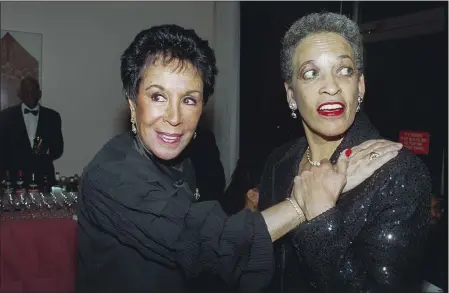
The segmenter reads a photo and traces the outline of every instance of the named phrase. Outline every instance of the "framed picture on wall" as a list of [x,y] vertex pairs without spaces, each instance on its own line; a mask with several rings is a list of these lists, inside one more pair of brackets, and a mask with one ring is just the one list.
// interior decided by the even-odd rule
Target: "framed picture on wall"
[[37,79],[42,87],[42,57],[43,35],[38,33],[33,33],[16,31],[0,30],[0,47],[1,51],[0,60],[1,61],[0,110],[16,105],[20,102],[17,93],[22,79],[27,76],[31,76]]

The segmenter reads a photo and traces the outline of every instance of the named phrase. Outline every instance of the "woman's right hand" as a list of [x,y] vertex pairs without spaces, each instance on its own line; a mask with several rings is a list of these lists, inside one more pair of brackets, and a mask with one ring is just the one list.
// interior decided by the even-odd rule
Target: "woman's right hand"
[[[398,152],[402,147],[402,144],[382,139],[376,140],[368,140],[352,148],[352,152],[349,158],[347,173],[347,182],[342,192],[347,192],[360,184],[373,174],[377,170],[390,160],[397,156]],[[374,158],[371,154],[375,154]]]
[[[303,211],[307,220],[309,220],[326,211],[334,206],[341,193],[347,192],[360,184],[386,163],[398,155],[398,151],[402,148],[402,144],[386,140],[370,140],[352,148],[348,159],[346,150],[341,153],[335,166],[332,166],[328,160],[323,160],[320,166],[314,166],[309,169],[302,172],[299,176],[295,177],[292,193],[298,204]],[[374,158],[370,158],[373,153],[378,154]]]
[[309,169],[305,170],[295,177],[292,195],[302,210],[306,219],[310,220],[333,207],[335,204],[346,183],[348,163],[348,159],[343,153],[338,160],[336,165],[334,166],[327,160],[322,160],[320,166],[313,166]]

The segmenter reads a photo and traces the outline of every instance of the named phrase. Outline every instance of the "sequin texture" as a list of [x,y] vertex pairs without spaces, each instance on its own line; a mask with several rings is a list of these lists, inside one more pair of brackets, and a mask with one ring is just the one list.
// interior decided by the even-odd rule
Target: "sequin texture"
[[[269,292],[412,292],[420,289],[421,279],[417,272],[429,230],[431,182],[428,170],[420,159],[404,148],[396,158],[384,165],[360,185],[341,196],[335,207],[306,223],[301,224],[298,228],[274,243],[277,268]],[[282,201],[290,193],[299,162],[307,146],[306,138],[301,138],[274,151],[268,160],[261,183],[260,204],[263,209]],[[336,162],[338,156],[344,149],[353,147],[367,140],[381,138],[364,113],[360,112],[344,139],[331,158],[331,162]]]

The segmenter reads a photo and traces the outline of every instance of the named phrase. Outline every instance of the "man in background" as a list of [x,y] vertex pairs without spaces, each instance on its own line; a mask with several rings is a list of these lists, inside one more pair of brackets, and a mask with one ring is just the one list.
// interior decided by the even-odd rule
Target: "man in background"
[[1,178],[5,176],[5,171],[8,170],[14,184],[20,170],[26,183],[30,182],[32,173],[35,173],[35,179],[38,184],[43,182],[45,175],[50,184],[55,183],[55,173],[53,161],[61,157],[64,145],[61,127],[61,118],[58,112],[40,105],[41,91],[39,83],[35,78],[28,76],[21,81],[18,93],[21,103],[0,111],[0,170],[2,170]]

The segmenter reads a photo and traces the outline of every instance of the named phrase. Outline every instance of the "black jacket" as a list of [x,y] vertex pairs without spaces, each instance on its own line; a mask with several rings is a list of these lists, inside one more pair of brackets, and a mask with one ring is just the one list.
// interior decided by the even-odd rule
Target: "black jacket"
[[61,127],[61,118],[58,112],[40,105],[38,123],[36,131],[36,136],[40,136],[43,140],[41,150],[42,154],[38,156],[34,155],[29,140],[22,112],[21,104],[5,109],[0,112],[0,167],[1,173],[0,177],[4,175],[4,170],[9,170],[14,182],[18,169],[23,171],[27,183],[30,179],[31,173],[36,173],[36,180],[42,181],[43,175],[48,176],[49,183],[54,183],[54,168],[53,161],[61,157],[63,153],[64,145],[63,137]]
[[264,288],[271,279],[274,268],[271,239],[261,214],[244,211],[233,217],[227,217],[217,201],[196,203],[193,194],[195,183],[193,168],[188,159],[181,162],[182,171],[144,152],[140,142],[127,132],[112,139],[101,149],[85,169],[82,178],[78,215],[78,247],[77,292],[83,293],[92,292],[98,293],[107,292],[181,292],[185,290],[189,281],[205,271],[219,276],[231,288],[239,287],[245,292],[256,292]]
[[[419,269],[429,228],[431,188],[430,178],[427,169],[420,159],[404,148],[396,158],[386,164],[356,188],[342,195],[337,202],[336,206],[308,222],[302,224],[296,229],[275,243],[275,251],[276,271],[269,292],[420,292],[421,280]],[[297,167],[307,148],[307,142],[304,137],[274,151],[268,160],[261,183],[260,203],[262,210],[281,201],[290,194]],[[364,113],[358,113],[356,120],[331,158],[331,162],[335,163],[340,153],[346,148],[355,146],[367,140],[381,138]]]
[[189,157],[191,160],[195,170],[197,188],[198,188],[201,194],[199,201],[220,200],[223,196],[226,183],[224,169],[220,159],[220,153],[213,132],[207,128],[198,126],[196,131],[197,135],[192,141],[188,147]]

